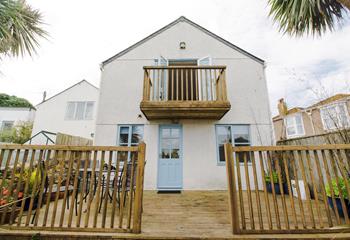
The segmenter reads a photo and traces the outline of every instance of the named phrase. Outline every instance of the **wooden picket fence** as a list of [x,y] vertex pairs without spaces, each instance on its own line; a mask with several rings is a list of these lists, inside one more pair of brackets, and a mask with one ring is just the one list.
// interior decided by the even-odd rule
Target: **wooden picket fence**
[[350,222],[349,218],[350,208],[349,196],[350,192],[350,144],[310,146],[266,146],[244,147],[234,147],[230,144],[225,144],[225,153],[228,182],[229,198],[233,233],[297,233],[350,232]]
[[143,189],[145,158],[145,144],[140,142],[140,145],[131,147],[111,146],[77,146],[55,145],[0,145],[0,164],[1,168],[0,187],[0,227],[10,229],[21,229],[67,231],[133,232],[140,233],[141,229]]

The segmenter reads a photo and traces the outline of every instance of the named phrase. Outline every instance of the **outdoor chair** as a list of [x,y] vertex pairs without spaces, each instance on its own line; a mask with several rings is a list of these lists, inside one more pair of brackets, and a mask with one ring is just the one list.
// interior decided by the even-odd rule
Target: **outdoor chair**
[[123,169],[122,167],[121,173],[118,179],[116,180],[118,181],[117,186],[117,200],[118,204],[121,204],[121,197],[120,195],[122,191],[123,186],[124,172],[124,168],[127,167],[126,172],[126,181],[125,192],[126,194],[124,195],[123,204],[125,204],[125,202],[127,195],[131,190],[135,192],[136,182],[137,162],[136,161],[134,166],[133,181],[133,186],[131,187],[132,164],[130,163],[124,164]]
[[[51,193],[52,194],[56,195],[66,191],[66,183],[67,179],[63,179],[61,182],[61,185],[58,189],[58,183],[53,183]],[[47,173],[45,178],[44,185],[44,189],[43,196],[46,196],[46,198],[51,198],[51,194],[49,197],[48,192],[49,194],[50,179],[51,175],[49,177]],[[40,165],[41,180],[44,176],[44,171],[49,171],[51,167],[49,165],[47,170],[45,164],[43,160],[40,163],[41,167]],[[72,179],[70,177],[70,183],[68,183],[67,194],[69,195],[74,189],[72,182],[71,184]],[[67,196],[66,201],[67,209],[69,209],[69,196],[68,198]],[[32,223],[34,223],[35,217],[37,212],[35,210],[35,212],[32,219]],[[37,209],[42,207],[43,206],[45,201],[41,201],[41,206],[37,206]],[[52,166],[55,166],[53,163]],[[39,192],[36,194],[39,195]],[[52,180],[55,181],[55,179]],[[34,198],[37,199],[37,198],[38,197]]]
[[[105,194],[108,194],[109,199],[112,200],[113,196],[113,189],[112,191],[112,195],[110,191],[114,188],[114,179],[118,178],[118,177],[121,173],[118,168],[118,170],[117,171],[116,167],[111,165],[110,181],[108,182],[107,183],[107,178],[108,172],[103,172],[101,184],[102,191],[101,195],[101,199],[99,208],[99,212],[100,212],[102,205],[104,197],[105,199]],[[103,168],[103,170],[108,170],[108,166],[106,163]],[[105,190],[107,189],[107,185],[109,185],[109,191]]]

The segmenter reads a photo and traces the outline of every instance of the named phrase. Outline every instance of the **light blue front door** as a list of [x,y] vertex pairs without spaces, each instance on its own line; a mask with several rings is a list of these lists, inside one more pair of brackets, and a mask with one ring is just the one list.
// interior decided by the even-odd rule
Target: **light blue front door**
[[182,189],[182,129],[181,125],[161,125],[159,129],[159,149],[158,172],[158,190],[175,190]]

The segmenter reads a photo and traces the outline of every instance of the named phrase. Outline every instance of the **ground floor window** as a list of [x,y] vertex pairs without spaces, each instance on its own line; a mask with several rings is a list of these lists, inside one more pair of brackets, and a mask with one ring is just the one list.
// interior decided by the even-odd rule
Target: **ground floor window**
[[[118,136],[117,145],[120,146],[129,146],[127,147],[133,146],[137,146],[143,139],[144,126],[142,125],[131,124],[129,125],[119,125],[118,128]],[[121,160],[130,159],[130,152],[118,152],[118,158]]]
[[[221,163],[225,163],[224,144],[228,142],[229,143],[233,144],[235,146],[249,146],[251,145],[250,134],[249,125],[216,125],[216,136],[217,144],[218,162]],[[240,161],[243,162],[243,158],[240,158]],[[247,160],[250,161],[250,159]]]

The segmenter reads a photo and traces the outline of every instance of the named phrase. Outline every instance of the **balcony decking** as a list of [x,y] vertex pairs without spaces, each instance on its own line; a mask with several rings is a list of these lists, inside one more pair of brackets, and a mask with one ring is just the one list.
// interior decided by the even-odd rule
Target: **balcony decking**
[[151,66],[153,67],[144,66],[145,72],[143,94],[143,99],[140,104],[140,108],[148,120],[167,119],[221,119],[230,109],[231,105],[227,98],[225,66],[184,66],[178,67],[174,66],[170,67]]
[[[82,232],[40,231],[40,239],[134,239],[254,239],[258,238],[262,239],[266,238],[285,239],[318,239],[322,238],[329,239],[339,239],[350,238],[350,233],[342,233],[343,229],[338,227],[338,233],[318,234],[279,234],[259,235],[255,234],[239,235],[233,235],[228,208],[228,195],[227,191],[185,191],[180,194],[158,194],[154,191],[144,191],[144,209],[142,221],[142,234],[116,233],[98,233]],[[4,230],[0,229],[0,239],[31,239],[32,235],[39,231],[30,231]],[[306,211],[306,219],[310,217]],[[247,202],[247,195],[245,195],[245,202]],[[266,213],[262,215],[266,217]]]

